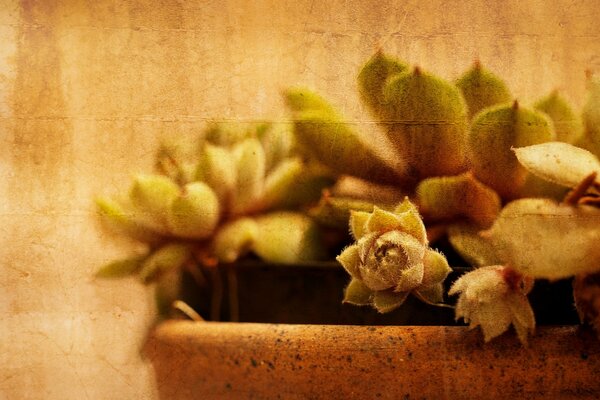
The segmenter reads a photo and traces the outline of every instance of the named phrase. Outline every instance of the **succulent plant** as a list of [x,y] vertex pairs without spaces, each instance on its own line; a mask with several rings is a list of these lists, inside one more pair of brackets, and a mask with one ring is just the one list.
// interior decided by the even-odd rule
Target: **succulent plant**
[[476,61],[471,68],[462,75],[455,83],[457,87],[461,90],[467,104],[469,112],[469,117],[472,118],[479,112],[485,108],[499,104],[510,102],[512,97],[508,88],[503,80],[482,66],[480,62]]
[[[323,258],[324,251],[319,228],[313,220],[298,210],[301,205],[317,201],[323,188],[333,183],[329,173],[304,161],[293,153],[290,130],[262,125],[249,129],[237,129],[229,124],[224,126],[215,125],[209,128],[194,161],[173,150],[181,148],[163,146],[159,152],[156,165],[163,174],[140,175],[135,178],[127,197],[98,199],[97,204],[101,217],[112,229],[133,239],[148,244],[149,250],[144,254],[108,264],[97,273],[101,277],[118,277],[137,273],[145,283],[159,281],[160,293],[176,293],[176,289],[169,289],[165,282],[177,282],[177,272],[190,263],[230,263],[252,251],[267,262],[290,263]],[[167,301],[159,299],[158,303],[164,305]]]
[[359,305],[371,305],[382,313],[388,312],[400,306],[411,293],[426,302],[434,304],[443,302],[443,282],[450,271],[447,261],[443,255],[428,247],[425,228],[416,207],[406,198],[394,211],[390,212],[377,208],[371,213],[357,211],[352,213],[350,221],[350,228],[356,243],[347,248],[336,258],[353,278],[345,291],[344,302]]
[[459,295],[456,307],[456,319],[462,318],[468,323],[471,329],[480,326],[483,332],[485,341],[487,342],[505,332],[513,324],[521,343],[527,344],[528,335],[535,330],[535,318],[527,297],[533,286],[533,279],[525,277],[504,266],[497,265],[478,268],[461,276],[452,286],[449,291],[449,295]]

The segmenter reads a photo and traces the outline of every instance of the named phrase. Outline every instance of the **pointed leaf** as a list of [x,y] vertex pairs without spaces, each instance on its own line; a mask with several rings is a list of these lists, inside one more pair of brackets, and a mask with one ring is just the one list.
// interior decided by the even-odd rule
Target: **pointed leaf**
[[424,262],[424,271],[422,285],[429,286],[443,282],[452,270],[449,266],[448,262],[444,256],[436,251],[429,249],[425,251]]
[[224,207],[229,208],[231,197],[235,187],[237,178],[235,162],[231,151],[226,148],[212,145],[210,143],[206,143],[196,169],[195,178],[208,184],[218,196],[220,202]]
[[358,76],[358,80],[361,98],[370,108],[373,113],[378,116],[382,115],[386,115],[386,102],[384,94],[384,89],[389,80],[394,76],[407,70],[409,66],[401,62],[386,55],[381,51],[377,51],[375,55],[363,66]]
[[454,224],[448,228],[448,240],[456,252],[473,267],[477,267],[502,264],[502,262],[496,254],[491,240],[482,236],[479,228],[473,225],[461,224]]
[[437,305],[441,304],[444,300],[443,296],[444,290],[443,284],[440,283],[431,285],[427,286],[424,286],[415,291],[414,294],[422,301],[428,304]]
[[253,137],[256,132],[257,126],[256,124],[250,123],[231,122],[221,121],[223,122],[214,123],[209,126],[205,133],[205,139],[213,145],[229,147],[250,137]]
[[255,221],[249,218],[240,218],[224,225],[218,230],[212,243],[214,253],[220,262],[229,263],[236,261],[239,258],[247,253],[252,247],[258,235],[258,229]]
[[318,205],[314,207],[309,211],[309,215],[315,219],[319,223],[325,226],[337,229],[347,229],[349,222],[351,211],[360,211],[369,213],[373,211],[374,205],[372,202],[343,197],[335,197],[327,195],[322,197]]
[[351,210],[350,213],[350,222],[349,220],[350,231],[353,236],[355,240],[358,240],[368,233],[367,224],[372,214],[369,212],[359,211],[355,211]]
[[335,258],[353,278],[361,279],[359,268],[361,262],[360,257],[359,250],[359,246],[355,244],[346,247],[339,256]]
[[269,262],[286,264],[295,262],[320,260],[324,258],[325,252],[319,228],[313,220],[303,214],[291,212],[274,212],[259,217],[255,219],[257,226],[257,235],[251,249],[262,259]]
[[407,292],[412,290],[418,287],[422,284],[423,280],[424,272],[424,267],[423,263],[419,262],[414,264],[409,268],[403,271],[394,289],[395,292]]
[[160,248],[151,254],[145,261],[140,272],[140,277],[145,284],[153,280],[157,277],[169,271],[181,268],[184,263],[191,257],[191,253],[190,248],[186,245],[178,243],[171,243]]
[[554,183],[569,187],[575,187],[585,178],[593,172],[597,172],[596,183],[600,185],[600,162],[597,157],[588,151],[566,143],[556,142],[549,142],[536,145],[513,149],[520,163],[531,173],[541,178]]
[[159,314],[164,317],[168,317],[172,311],[172,304],[181,297],[182,273],[180,269],[172,269],[161,275],[157,282],[155,290],[155,301]]
[[374,293],[373,300],[373,305],[379,313],[386,313],[394,310],[402,305],[408,296],[409,292],[403,292],[399,293],[387,290],[385,291],[378,291]]
[[335,113],[333,106],[326,100],[323,97],[312,91],[304,88],[289,88],[284,93],[286,104],[291,111],[297,113],[311,110],[315,110]]
[[433,220],[448,220],[465,217],[484,227],[489,227],[497,216],[501,207],[500,197],[491,189],[474,178],[469,172],[458,176],[429,178],[422,181],[417,188],[417,201],[425,218]]
[[302,162],[299,158],[291,158],[281,162],[266,178],[265,185],[264,194],[261,201],[264,209],[276,208],[287,203],[291,195],[299,194],[296,192],[292,193],[292,190],[295,186],[298,180],[303,178],[304,172],[304,166]]
[[336,115],[318,110],[309,110],[298,115],[294,124],[295,139],[304,153],[317,160],[339,174],[345,174],[381,183],[391,183],[400,185],[406,177],[404,171],[398,171],[394,164],[398,160],[384,160],[367,141],[358,132]]
[[233,153],[236,160],[237,179],[233,201],[232,210],[233,214],[240,214],[255,211],[256,204],[263,194],[265,179],[265,155],[261,143],[256,139],[246,139],[234,148]]
[[137,218],[153,228],[163,233],[168,233],[167,218],[173,200],[179,195],[180,191],[179,186],[168,177],[160,175],[138,175],[135,179],[130,191],[129,197],[132,204]]
[[288,123],[274,123],[269,125],[259,137],[265,152],[266,162],[266,170],[270,171],[290,156],[295,145],[293,130],[293,125]]
[[375,206],[373,211],[367,221],[366,226],[367,232],[384,232],[393,230],[397,230],[401,227],[399,218],[396,214],[383,210],[379,207]]
[[102,221],[107,227],[117,232],[139,241],[149,243],[155,243],[160,240],[161,235],[137,219],[134,212],[128,209],[119,202],[115,200],[106,198],[100,198],[96,200],[97,208]]
[[133,275],[139,271],[147,255],[143,255],[141,256],[137,256],[111,262],[107,264],[100,269],[96,272],[95,276],[99,278],[120,278]]
[[344,291],[344,298],[343,303],[347,303],[360,306],[364,305],[368,305],[372,303],[373,295],[373,291],[372,291],[358,279],[352,279]]
[[202,182],[193,182],[185,186],[184,193],[177,197],[172,203],[168,219],[170,230],[175,236],[192,239],[204,239],[211,236],[218,223],[220,216],[219,202],[216,195],[209,186]]

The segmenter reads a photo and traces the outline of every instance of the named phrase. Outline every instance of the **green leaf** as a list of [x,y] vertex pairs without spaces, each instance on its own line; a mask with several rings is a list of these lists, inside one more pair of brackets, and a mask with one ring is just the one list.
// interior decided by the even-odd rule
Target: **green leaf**
[[426,250],[423,262],[424,264],[424,272],[422,281],[422,285],[429,286],[443,282],[452,270],[449,265],[444,255],[434,250],[430,249]]
[[388,290],[384,291],[378,291],[374,293],[373,300],[373,305],[379,313],[386,313],[394,310],[402,305],[408,296],[409,292],[401,292],[399,293]]
[[321,96],[311,90],[304,88],[291,88],[284,91],[284,96],[287,107],[294,113],[307,111],[310,110],[315,110],[334,113],[335,111],[331,104]]
[[334,197],[329,195],[325,195],[321,199],[318,205],[314,207],[309,211],[309,215],[313,217],[317,222],[325,226],[338,229],[347,229],[352,211],[357,211],[369,213],[373,211],[374,205],[372,202],[350,198],[342,197]]
[[138,175],[134,180],[129,197],[132,204],[137,218],[161,233],[168,233],[167,218],[173,200],[179,195],[180,191],[179,186],[168,177],[160,175]]
[[467,218],[483,227],[490,227],[501,209],[501,201],[498,195],[490,188],[477,180],[469,172],[456,176],[428,178],[420,182],[416,190],[416,196],[421,212],[427,220],[450,220],[460,218]]
[[504,81],[499,77],[485,68],[478,62],[478,61],[456,81],[456,85],[461,91],[467,103],[470,117],[471,118],[483,109],[497,104],[509,102],[512,98],[509,90]]
[[583,123],[581,118],[575,111],[565,98],[556,90],[534,104],[535,109],[539,110],[545,113],[552,119],[556,132],[556,140],[562,142],[573,144],[580,140],[583,134]]
[[418,289],[413,292],[420,300],[428,304],[435,305],[440,305],[444,300],[443,296],[444,292],[444,288],[442,283],[438,283],[427,286],[424,286]]
[[465,224],[453,224],[448,229],[448,240],[456,252],[473,267],[478,267],[503,264],[496,254],[491,240],[481,235],[481,230],[476,226]]
[[384,232],[394,230],[399,230],[401,227],[401,221],[398,215],[375,206],[374,209],[366,223],[366,228],[368,233],[375,232]]
[[582,273],[591,273],[600,270],[600,209],[589,206],[571,206],[544,199],[523,199],[509,203],[503,210],[490,231],[491,240],[498,256],[510,266],[523,274],[536,278],[558,279],[565,278]]
[[186,261],[190,258],[192,254],[190,249],[187,245],[178,243],[171,243],[161,247],[150,255],[143,264],[140,273],[140,278],[144,283],[148,283],[152,281],[156,278],[169,271],[181,268]]
[[359,271],[360,261],[359,247],[356,243],[345,248],[340,255],[335,258],[353,278],[360,278],[360,269]]
[[233,150],[234,157],[236,161],[237,179],[231,211],[237,215],[253,211],[262,195],[264,188],[266,168],[266,163],[264,151],[260,142],[256,139],[247,139],[235,146]]
[[147,256],[146,254],[141,256],[132,257],[120,260],[113,261],[105,265],[96,272],[95,276],[99,278],[106,278],[110,279],[115,278],[120,278],[130,276],[138,272],[141,268],[143,263]]
[[220,262],[231,263],[247,253],[251,249],[258,234],[258,230],[256,222],[249,218],[241,218],[227,223],[218,230],[212,243],[213,251]]
[[269,125],[259,137],[265,152],[266,162],[266,171],[270,171],[290,156],[295,145],[293,130],[293,125],[289,123],[274,123]]
[[300,213],[288,212],[274,212],[256,218],[257,230],[257,235],[251,249],[262,259],[269,262],[286,264],[307,261],[320,260],[324,258],[325,252],[321,235],[317,225],[312,219]]
[[235,187],[237,177],[235,161],[230,150],[224,147],[216,146],[206,143],[196,169],[195,178],[208,184],[217,195],[221,204],[225,208],[229,208],[229,204]]
[[360,306],[372,304],[373,295],[373,291],[372,291],[358,279],[352,279],[344,291],[344,298],[343,303],[346,303]]
[[116,232],[127,236],[132,239],[142,242],[149,243],[155,243],[160,240],[161,235],[137,219],[134,212],[130,210],[120,202],[107,198],[96,199],[96,204],[101,220],[107,227]]
[[285,204],[291,194],[290,192],[298,180],[302,178],[305,172],[303,162],[298,158],[291,158],[283,161],[266,177],[264,194],[262,200],[263,208],[270,208],[279,206]]
[[205,139],[210,143],[219,146],[230,147],[248,138],[256,136],[256,132],[259,125],[255,123],[245,123],[224,121],[211,124],[205,132]]
[[184,192],[172,202],[168,220],[171,233],[179,237],[194,239],[204,239],[211,236],[219,221],[220,217],[219,201],[216,195],[209,186],[202,182],[194,182],[184,186]]
[[545,180],[571,188],[575,187],[585,178],[593,172],[597,173],[596,183],[600,184],[600,162],[597,157],[588,151],[566,143],[556,142],[549,142],[536,145],[513,149],[519,162],[531,173]]
[[386,108],[387,104],[384,94],[384,89],[389,80],[393,77],[407,70],[409,66],[401,62],[386,55],[379,49],[373,56],[362,68],[358,76],[358,81],[361,98],[370,108],[374,115],[378,116],[386,114]]
[[181,297],[182,274],[180,269],[173,269],[161,275],[157,282],[155,290],[155,300],[159,314],[164,317],[168,317],[172,311],[172,303]]

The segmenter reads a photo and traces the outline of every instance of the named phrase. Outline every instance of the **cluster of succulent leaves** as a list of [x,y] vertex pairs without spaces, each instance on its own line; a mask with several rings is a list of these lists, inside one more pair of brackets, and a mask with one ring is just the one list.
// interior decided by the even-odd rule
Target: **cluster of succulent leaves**
[[320,166],[303,159],[296,153],[292,130],[289,124],[258,123],[254,124],[232,123],[215,123],[194,138],[187,137],[162,143],[156,158],[156,174],[135,176],[129,192],[120,196],[97,199],[96,203],[103,222],[114,231],[145,245],[141,254],[109,263],[98,271],[97,276],[108,278],[138,275],[145,284],[157,283],[156,297],[161,313],[168,313],[172,302],[180,296],[181,272],[187,268],[202,281],[202,267],[215,267],[220,264],[231,263],[251,252],[266,261],[277,263],[295,263],[323,258],[325,253],[319,230],[315,222],[301,211],[303,205],[313,202],[320,197],[322,189],[334,182],[331,173]]
[[[600,167],[600,82],[589,76],[589,95],[580,114],[556,91],[527,108],[514,99],[504,81],[477,62],[453,83],[378,52],[364,65],[357,77],[360,97],[377,124],[366,136],[362,129],[350,123],[324,97],[302,87],[285,90],[284,97],[292,118],[291,124],[216,124],[200,134],[196,144],[163,144],[156,158],[157,174],[137,176],[127,195],[96,201],[103,220],[115,230],[146,245],[142,254],[106,265],[97,275],[111,277],[138,274],[145,283],[157,282],[159,305],[164,311],[178,295],[182,270],[199,265],[209,267],[232,263],[251,252],[267,262],[290,263],[322,259],[327,256],[322,234],[325,229],[351,234],[350,242],[337,259],[352,277],[344,293],[344,303],[372,306],[381,313],[397,309],[410,294],[429,304],[447,306],[443,283],[452,269],[444,255],[432,248],[443,237],[473,269],[452,283],[447,295],[458,295],[454,313],[472,327],[481,326],[486,342],[513,327],[524,344],[535,327],[535,318],[527,297],[537,279],[555,280],[573,277],[575,302],[581,318],[600,331]],[[387,147],[375,147],[372,142],[387,143]]]
[[[443,303],[441,285],[449,271],[444,256],[428,247],[445,235],[453,248],[474,268],[451,285],[448,295],[459,295],[454,312],[472,327],[481,326],[486,341],[504,333],[512,324],[523,344],[535,329],[535,318],[527,297],[536,278],[553,280],[574,277],[574,295],[580,318],[600,329],[600,291],[596,283],[600,278],[600,181],[595,175],[600,172],[600,83],[590,76],[588,98],[582,112],[577,112],[557,90],[527,108],[513,99],[506,83],[478,62],[454,82],[446,81],[417,67],[412,67],[379,51],[363,67],[358,76],[359,95],[380,128],[368,133],[388,140],[393,156],[385,158],[369,144],[373,140],[343,121],[343,117],[321,96],[304,88],[286,91],[286,100],[294,115],[295,133],[301,151],[324,164],[340,176],[353,176],[379,187],[396,189],[396,204],[387,196],[380,198],[357,191],[329,193],[311,213],[317,220],[335,225],[348,223],[355,242],[337,258],[352,277],[345,293],[345,302],[373,306],[382,313],[400,307],[409,293],[429,303]],[[423,217],[424,226],[414,222]]]

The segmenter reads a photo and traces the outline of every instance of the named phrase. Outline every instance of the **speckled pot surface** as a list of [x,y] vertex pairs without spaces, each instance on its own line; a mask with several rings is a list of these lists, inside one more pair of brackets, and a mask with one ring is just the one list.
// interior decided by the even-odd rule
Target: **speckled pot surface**
[[169,321],[156,327],[146,343],[145,354],[153,364],[161,399],[374,399],[378,398],[399,399],[600,399],[600,343],[590,331],[574,327],[540,327],[531,339],[529,348],[523,348],[511,332],[485,345],[478,330],[469,331],[465,327],[298,325]]

